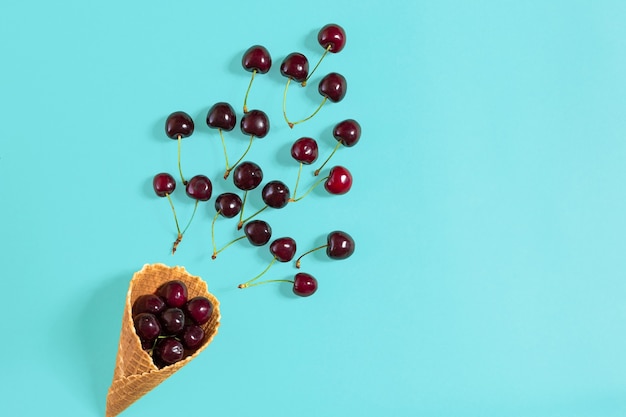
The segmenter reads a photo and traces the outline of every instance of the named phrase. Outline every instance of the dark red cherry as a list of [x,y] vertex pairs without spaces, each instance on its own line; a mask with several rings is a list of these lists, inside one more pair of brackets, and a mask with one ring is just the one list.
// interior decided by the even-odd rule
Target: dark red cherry
[[213,305],[209,299],[205,297],[201,296],[197,296],[188,301],[185,305],[185,311],[188,317],[196,324],[201,325],[207,323],[211,316],[213,311]]
[[323,78],[320,82],[318,88],[319,93],[333,102],[339,102],[344,98],[347,91],[347,82],[345,78],[341,74],[337,73],[330,73]]
[[154,176],[153,181],[153,188],[158,197],[164,197],[171,193],[175,190],[176,186],[175,180],[171,174],[165,173],[159,173]]
[[254,220],[247,222],[244,226],[244,232],[248,240],[252,245],[257,246],[262,246],[269,242],[271,238],[272,234],[272,230],[270,226],[267,222],[260,220]]
[[152,341],[156,339],[159,335],[161,331],[161,326],[158,320],[155,315],[148,313],[139,313],[134,319],[134,326],[137,334],[141,340],[146,341]]
[[198,348],[202,345],[205,335],[203,328],[198,325],[192,324],[193,325],[186,326],[181,337],[181,341],[183,345],[186,349],[194,350]]
[[135,315],[142,313],[146,313],[157,314],[165,308],[165,303],[164,299],[155,294],[145,294],[138,297],[133,304],[132,309],[132,314]]
[[285,207],[289,200],[290,196],[290,192],[288,187],[283,182],[276,180],[268,182],[263,188],[262,191],[262,198],[266,205],[270,207],[279,209]]
[[269,131],[270,126],[269,119],[266,113],[260,110],[250,110],[249,112],[245,113],[241,120],[240,124],[241,130],[244,134],[254,136],[258,138],[262,138],[266,136]]
[[236,124],[236,115],[232,106],[225,102],[218,102],[211,107],[207,113],[206,122],[210,128],[220,129],[231,132]]
[[336,140],[340,142],[347,147],[351,147],[355,145],[359,140],[361,135],[361,127],[359,123],[353,119],[348,119],[338,123],[333,130],[333,135]]
[[183,330],[185,322],[185,314],[181,308],[170,307],[162,311],[159,315],[159,321],[165,334],[174,335],[179,333]]
[[347,193],[350,189],[352,185],[352,176],[348,169],[342,166],[336,166],[331,169],[328,177],[324,184],[325,189],[332,194],[343,194]]
[[250,72],[256,71],[259,73],[264,74],[268,72],[271,66],[272,62],[271,57],[267,49],[260,45],[254,45],[247,50],[244,54],[242,58],[242,65],[244,69]]
[[167,136],[172,139],[178,139],[179,136],[183,138],[190,136],[194,130],[194,123],[191,117],[186,113],[182,111],[179,111],[172,113],[167,117],[165,127],[165,131]]
[[347,258],[353,254],[355,249],[355,243],[352,237],[348,233],[341,231],[333,231],[327,235],[327,246],[326,250],[327,256],[333,259],[343,259]]
[[344,48],[346,41],[346,35],[344,29],[340,26],[336,24],[326,24],[318,33],[318,41],[321,46],[325,49],[329,49],[329,52],[336,53],[340,52]]
[[227,218],[231,218],[235,216],[240,213],[242,206],[242,202],[241,198],[237,195],[233,193],[226,192],[221,194],[216,198],[215,205],[215,210],[220,212],[221,215]]
[[281,262],[288,262],[293,259],[296,251],[296,244],[295,240],[289,237],[283,237],[275,240],[270,244],[270,251],[277,260]]
[[311,295],[316,292],[317,288],[317,281],[314,277],[309,274],[305,273],[297,273],[294,278],[293,289],[294,294],[302,297],[306,297]]
[[185,283],[179,280],[173,280],[167,282],[160,287],[159,288],[156,293],[163,298],[168,306],[173,307],[182,307],[187,301],[187,296],[188,292]]
[[290,54],[285,58],[281,64],[280,69],[281,74],[286,77],[298,82],[302,82],[306,80],[308,75],[309,67],[308,59],[303,54],[294,52]]
[[317,143],[314,139],[307,137],[303,137],[296,140],[293,144],[291,148],[291,155],[295,160],[299,162],[307,165],[312,163],[317,160],[318,156],[318,147]]
[[263,173],[260,167],[255,163],[246,161],[237,165],[233,173],[233,181],[235,186],[241,190],[248,191],[256,188],[262,181],[263,177]]
[[212,194],[212,184],[209,178],[203,175],[196,175],[189,180],[186,186],[186,192],[188,196],[196,200],[202,201],[206,201],[210,199]]
[[153,353],[155,361],[161,367],[173,364],[183,359],[184,355],[184,348],[181,342],[174,338],[170,337],[161,339],[157,342]]

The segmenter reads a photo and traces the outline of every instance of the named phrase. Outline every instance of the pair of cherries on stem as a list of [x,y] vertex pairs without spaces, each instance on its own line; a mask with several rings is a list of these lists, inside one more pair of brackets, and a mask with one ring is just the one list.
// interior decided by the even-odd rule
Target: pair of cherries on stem
[[207,201],[211,198],[212,192],[212,184],[209,178],[203,175],[197,175],[193,177],[186,183],[185,187],[186,194],[191,198],[195,200],[194,208],[191,216],[185,228],[181,231],[175,208],[172,200],[170,196],[176,188],[176,182],[174,178],[171,174],[163,172],[155,175],[153,179],[153,188],[157,196],[167,198],[170,204],[173,213],[177,231],[177,237],[172,246],[172,255],[176,252],[178,246],[182,240],[184,234],[190,225],[196,213],[198,205],[200,201]]
[[251,148],[254,138],[263,138],[268,134],[270,127],[269,119],[266,113],[260,110],[256,110],[246,111],[240,122],[240,128],[243,134],[250,136],[250,140],[246,149],[240,157],[234,164],[230,165],[225,141],[223,131],[232,131],[236,124],[236,115],[234,109],[229,103],[223,102],[218,102],[211,107],[207,113],[206,122],[208,127],[218,130],[220,136],[225,158],[226,170],[225,168],[224,179],[227,179],[231,172],[243,159]]

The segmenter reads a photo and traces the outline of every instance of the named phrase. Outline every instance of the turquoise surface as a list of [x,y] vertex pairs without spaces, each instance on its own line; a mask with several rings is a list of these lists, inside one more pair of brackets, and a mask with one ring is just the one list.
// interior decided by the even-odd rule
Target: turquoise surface
[[[626,188],[626,3],[618,1],[397,1],[237,2],[179,1],[128,2],[112,1],[4,1],[0,6],[0,173],[0,252],[2,287],[0,414],[8,416],[102,416],[114,366],[123,307],[129,279],[147,262],[182,266],[205,279],[222,304],[222,325],[213,343],[195,360],[128,409],[123,416],[511,416],[626,416]],[[288,154],[292,141],[304,135],[318,139],[321,161],[335,146],[331,128],[341,119],[356,118],[364,128],[361,140],[354,148],[340,148],[331,160],[352,170],[355,185],[347,195],[330,196],[320,187],[296,204],[262,213],[277,236],[295,237],[299,253],[324,243],[327,232],[341,228],[354,236],[358,247],[352,258],[333,262],[320,252],[304,259],[302,270],[317,277],[320,289],[311,298],[295,298],[288,283],[239,290],[236,285],[258,274],[272,259],[267,247],[254,248],[241,240],[211,261],[211,222],[215,195],[237,189],[221,177],[224,162],[219,136],[204,123],[210,105],[227,100],[240,115],[250,76],[240,65],[242,53],[254,43],[266,46],[275,61],[270,72],[255,79],[247,104],[265,110],[272,120],[269,136],[254,142],[247,158],[261,164],[266,180],[281,179],[292,187],[299,167]],[[168,253],[176,232],[169,204],[151,191],[152,175],[165,170],[177,175],[176,143],[164,135],[165,117],[177,109],[191,114],[197,131],[182,142],[182,169],[186,176],[202,173],[213,179],[214,198],[200,207],[175,256]],[[348,35],[345,50],[326,58],[305,90],[292,84],[288,92],[288,114],[293,119],[309,115],[321,100],[315,84],[330,70],[344,74],[350,87],[344,101],[326,104],[314,118],[290,130],[282,117],[283,79],[278,64],[290,52],[301,51],[314,63],[323,51],[316,41],[317,30],[330,21],[343,25]],[[180,184],[173,198],[183,225],[194,208]],[[247,138],[236,129],[225,136],[232,160],[245,148]],[[220,243],[239,235],[232,220],[218,219],[215,234]],[[288,280],[297,270],[291,263],[273,265],[267,278]],[[262,206],[258,190],[249,194],[247,213]],[[313,184],[312,168],[305,170],[300,188]]]

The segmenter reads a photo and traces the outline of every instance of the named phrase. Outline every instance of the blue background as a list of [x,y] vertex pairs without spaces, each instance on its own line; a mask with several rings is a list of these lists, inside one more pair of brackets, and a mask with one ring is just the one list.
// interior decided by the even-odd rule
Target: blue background
[[[112,376],[124,299],[130,277],[147,262],[181,265],[205,279],[222,304],[223,323],[213,343],[195,360],[126,411],[125,416],[189,415],[201,407],[203,416],[626,416],[625,304],[626,202],[626,2],[606,1],[277,2],[4,1],[0,7],[0,208],[2,300],[0,399],[3,415],[103,416],[106,393]],[[164,170],[176,175],[176,144],[163,134],[166,115],[183,109],[196,119],[196,132],[183,142],[183,169],[187,176],[203,173],[214,179],[214,194],[236,190],[230,181],[220,180],[224,159],[218,136],[203,123],[209,106],[218,101],[230,101],[239,114],[250,75],[239,65],[243,52],[253,44],[266,45],[275,60],[271,72],[256,78],[248,105],[265,110],[271,118],[271,134],[254,143],[248,158],[261,164],[267,180],[295,181],[297,165],[289,156],[290,143],[300,136],[316,137],[323,157],[333,148],[332,126],[345,118],[357,118],[364,130],[356,147],[339,149],[332,162],[350,167],[355,185],[346,196],[328,196],[321,187],[299,203],[263,214],[277,236],[294,236],[300,252],[323,243],[329,230],[341,229],[353,234],[358,248],[350,259],[331,262],[322,252],[304,259],[303,269],[319,278],[320,290],[307,300],[293,296],[288,283],[239,290],[235,286],[260,272],[270,260],[269,251],[238,242],[212,262],[210,232],[214,200],[201,206],[175,257],[168,252],[175,233],[170,207],[151,191],[151,176]],[[327,104],[315,118],[290,130],[282,119],[281,105],[284,82],[278,64],[291,51],[302,51],[314,63],[322,51],[315,38],[320,27],[329,22],[341,23],[347,33],[347,48],[324,61],[307,89],[289,88],[288,112],[294,118],[308,114],[320,101],[315,84],[328,71],[344,73],[350,86],[343,102]],[[194,207],[180,186],[173,198],[183,224]],[[215,233],[222,243],[237,235],[233,222],[220,219]],[[244,149],[248,139],[236,130],[226,136],[232,156]],[[287,279],[296,271],[291,263],[271,268],[269,278]],[[250,210],[261,207],[259,193],[250,193]],[[306,175],[302,188],[314,180]]]

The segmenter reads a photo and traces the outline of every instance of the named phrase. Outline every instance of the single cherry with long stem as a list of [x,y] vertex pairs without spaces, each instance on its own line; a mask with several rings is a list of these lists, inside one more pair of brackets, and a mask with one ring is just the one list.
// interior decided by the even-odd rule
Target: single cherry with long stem
[[177,140],[178,144],[178,155],[177,159],[179,172],[183,185],[187,185],[187,181],[184,178],[181,167],[181,145],[182,139],[190,136],[194,131],[194,123],[192,118],[186,113],[182,111],[177,111],[170,114],[166,119],[165,128],[166,135],[171,139]]
[[242,117],[240,124],[241,131],[245,135],[249,135],[250,137],[248,145],[246,149],[237,161],[231,166],[227,170],[224,175],[225,180],[227,178],[231,170],[239,164],[247,154],[250,149],[255,138],[263,138],[268,134],[270,127],[269,119],[266,113],[260,110],[251,110]]
[[307,81],[312,75],[329,52],[332,53],[338,53],[345,47],[346,41],[346,35],[344,29],[340,26],[336,24],[328,24],[322,27],[318,33],[318,43],[324,48],[324,52],[315,66],[306,79],[302,81],[302,85],[305,86]]
[[211,107],[207,113],[206,122],[208,127],[218,130],[220,137],[224,153],[226,167],[224,177],[226,179],[234,167],[229,165],[228,155],[224,138],[223,131],[232,131],[236,124],[236,115],[234,109],[229,103],[223,102],[218,102]]
[[290,201],[295,201],[303,165],[309,165],[316,161],[318,157],[318,147],[317,143],[313,138],[307,137],[301,137],[292,144],[291,151],[291,155],[299,164],[299,168],[295,186],[293,190],[293,195]]
[[248,113],[247,102],[248,96],[256,74],[258,73],[263,74],[267,73],[271,67],[272,63],[271,56],[266,48],[260,45],[254,45],[245,52],[242,58],[242,65],[245,70],[252,73],[249,85],[245,94],[243,108],[244,113]]
[[[294,122],[289,121],[285,111],[284,114],[284,118],[291,129],[294,125],[302,123],[314,117],[321,109],[328,99],[329,100],[334,103],[341,101],[345,96],[347,92],[347,82],[344,76],[338,73],[334,72],[326,75],[320,82],[318,86],[318,91],[323,97],[322,101],[312,114],[305,118]],[[284,102],[286,102],[286,92],[285,90]],[[286,104],[284,104],[283,108],[286,108]]]
[[253,282],[245,284],[241,284],[238,288],[245,288],[270,283],[278,283],[282,282],[291,283],[293,287],[292,288],[294,294],[301,297],[307,297],[315,293],[318,287],[318,281],[311,275],[306,273],[300,272],[295,275],[293,280],[283,279],[278,279],[266,280],[258,282]]
[[346,232],[337,230],[330,232],[327,236],[327,244],[319,246],[308,251],[303,254],[297,259],[295,264],[296,268],[300,268],[301,264],[301,259],[305,256],[318,250],[326,249],[326,253],[329,258],[337,260],[349,258],[354,253],[355,247],[354,239]]
[[218,250],[214,250],[212,257],[212,259],[216,259],[217,255],[225,249],[240,240],[247,238],[250,244],[254,246],[262,246],[268,243],[272,235],[272,230],[269,224],[262,220],[253,220],[246,223],[243,227],[244,235],[236,238],[231,241]]
[[286,101],[288,88],[292,80],[302,83],[307,79],[309,66],[306,56],[297,52],[295,52],[288,55],[281,64],[280,69],[281,75],[287,77],[287,81],[285,87],[283,97],[283,115],[287,123],[289,123],[286,112]]
[[177,238],[172,249],[172,253],[174,253],[182,238],[183,233],[181,232],[175,208],[172,200],[170,196],[176,187],[176,182],[173,176],[168,173],[159,173],[154,176],[153,181],[153,188],[157,196],[167,198],[173,213],[177,231]]
[[242,220],[241,223],[245,223],[259,214],[269,207],[277,209],[283,208],[291,201],[289,188],[282,181],[274,180],[267,183],[263,188],[261,193],[262,199],[265,204],[263,207],[253,214]]
[[197,210],[198,204],[201,201],[206,201],[210,199],[212,192],[212,184],[209,178],[203,175],[196,175],[189,180],[186,186],[186,192],[187,196],[195,200],[194,208],[191,216],[185,228],[181,232],[179,228],[179,232],[177,238],[173,245],[172,254],[175,253],[178,246],[182,240],[184,234],[190,225],[194,217]]
[[243,225],[243,215],[248,192],[258,187],[262,181],[263,177],[263,172],[259,166],[255,163],[250,161],[245,161],[238,164],[235,168],[233,174],[233,182],[236,187],[244,191],[242,202],[242,206],[239,217],[239,221],[237,227],[239,230]]
[[268,265],[261,273],[244,283],[239,284],[238,288],[245,288],[251,286],[254,282],[268,271],[276,261],[285,263],[291,261],[295,255],[296,251],[296,243],[294,239],[290,237],[282,237],[274,240],[270,245],[269,249],[273,257],[272,261]]
[[241,211],[242,205],[242,199],[236,194],[227,192],[221,194],[216,198],[214,206],[215,207],[216,213],[212,221],[211,232],[213,251],[212,259],[216,258],[218,251],[216,247],[215,236],[215,222],[220,215],[226,218],[231,218],[236,216]]
[[332,157],[340,146],[351,147],[355,145],[359,141],[361,134],[361,126],[355,119],[347,119],[338,123],[333,130],[333,136],[337,142],[336,145],[331,153],[318,169],[315,170],[314,174],[316,177]]
[[353,181],[352,175],[348,169],[342,166],[335,166],[330,169],[329,175],[320,179],[316,182],[301,196],[292,201],[297,202],[314,190],[319,184],[324,183],[324,187],[329,194],[339,195],[347,193],[351,189]]

